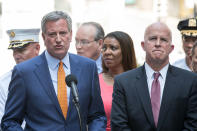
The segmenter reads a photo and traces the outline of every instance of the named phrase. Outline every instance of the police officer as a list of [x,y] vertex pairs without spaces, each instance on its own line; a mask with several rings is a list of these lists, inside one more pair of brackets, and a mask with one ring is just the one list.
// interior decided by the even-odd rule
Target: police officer
[[191,56],[190,55],[191,63],[192,71],[196,73],[197,73],[197,42],[195,42],[194,47],[193,45]]
[[[39,55],[40,46],[39,43],[39,35],[40,29],[11,29],[13,30],[8,30],[7,33],[8,34],[10,39],[10,43],[8,49],[12,49],[13,51],[13,56],[16,63],[17,64],[22,62],[26,60],[34,57],[38,55]],[[4,112],[5,105],[8,93],[8,90],[9,84],[11,80],[12,70],[0,77],[0,120],[2,119]]]
[[174,65],[183,69],[185,69],[189,71],[191,71],[192,67],[191,69],[191,61],[190,57],[192,48],[194,44],[197,39],[197,19],[195,18],[189,18],[184,20],[183,20],[179,22],[177,27],[180,32],[181,32],[182,38],[183,47],[185,54],[185,58],[181,59],[177,61],[172,65]]

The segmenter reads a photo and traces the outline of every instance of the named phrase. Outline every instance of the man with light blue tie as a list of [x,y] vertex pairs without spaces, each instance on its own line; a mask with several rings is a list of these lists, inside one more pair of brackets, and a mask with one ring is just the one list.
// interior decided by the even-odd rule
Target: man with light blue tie
[[5,113],[2,120],[2,129],[6,131],[12,130],[17,131],[22,130],[21,123],[24,117],[26,122],[26,126],[24,130],[29,131],[29,130],[42,131],[80,131],[80,126],[77,111],[72,101],[73,97],[70,89],[65,82],[65,77],[70,74],[75,75],[78,81],[77,88],[79,92],[79,100],[83,125],[83,130],[96,131],[105,131],[106,119],[103,105],[101,97],[96,64],[93,60],[72,54],[68,52],[72,35],[72,21],[70,17],[67,13],[60,11],[54,11],[47,14],[43,17],[41,25],[42,27],[42,35],[46,48],[46,50],[39,56],[18,65],[14,68],[11,82],[9,88],[8,98],[5,109]]

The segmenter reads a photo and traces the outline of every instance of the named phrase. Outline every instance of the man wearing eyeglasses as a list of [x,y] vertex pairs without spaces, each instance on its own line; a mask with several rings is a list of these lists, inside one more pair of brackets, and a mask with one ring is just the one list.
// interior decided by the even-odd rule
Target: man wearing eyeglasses
[[183,58],[175,62],[173,65],[186,70],[191,71],[192,71],[191,62],[190,55],[191,57],[191,51],[194,44],[197,39],[197,19],[195,18],[189,18],[187,19],[181,20],[178,24],[177,28],[179,29],[177,30],[180,30],[182,37],[183,49],[185,53],[185,58]]
[[87,57],[92,59],[96,61],[98,73],[101,73],[102,71],[102,67],[101,50],[103,42],[104,35],[104,31],[101,25],[95,22],[85,22],[87,23],[83,23],[78,29],[75,38],[75,44],[77,52],[78,55]]

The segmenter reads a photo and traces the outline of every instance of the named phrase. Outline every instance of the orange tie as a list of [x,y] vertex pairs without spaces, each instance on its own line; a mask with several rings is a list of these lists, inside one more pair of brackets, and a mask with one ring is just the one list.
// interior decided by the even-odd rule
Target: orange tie
[[58,87],[57,91],[58,90],[57,94],[59,103],[63,114],[65,119],[66,119],[68,107],[67,100],[67,91],[65,79],[65,74],[63,66],[63,62],[61,61],[60,60],[58,71]]

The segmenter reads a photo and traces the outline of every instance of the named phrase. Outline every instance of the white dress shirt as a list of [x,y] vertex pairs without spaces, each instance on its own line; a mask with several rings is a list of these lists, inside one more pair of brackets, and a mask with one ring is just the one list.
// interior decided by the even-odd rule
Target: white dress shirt
[[[161,90],[160,95],[161,93],[160,98],[160,104],[162,99],[164,87],[165,85],[166,77],[169,65],[168,63],[166,66],[165,66],[159,71],[160,75],[158,79],[160,83],[160,92]],[[147,78],[148,88],[150,96],[151,98],[151,91],[152,83],[154,79],[154,73],[157,71],[155,71],[146,63],[145,62],[145,67]]]
[[179,60],[174,62],[173,65],[180,68],[190,71],[191,71],[191,70],[186,63],[186,58],[183,58]]

